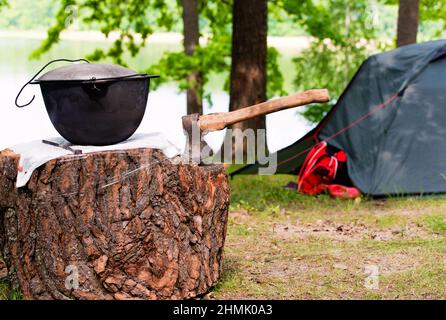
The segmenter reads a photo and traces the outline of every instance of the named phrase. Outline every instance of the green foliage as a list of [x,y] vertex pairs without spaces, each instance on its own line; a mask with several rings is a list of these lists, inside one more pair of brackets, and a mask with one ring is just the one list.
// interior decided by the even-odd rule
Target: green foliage
[[444,28],[446,21],[446,0],[421,0],[420,5],[420,21],[427,21],[434,20],[442,22]]
[[32,53],[32,58],[38,58],[41,54],[46,52],[50,50],[53,45],[59,42],[60,38],[60,33],[67,27],[66,22],[72,13],[67,10],[68,7],[76,5],[76,0],[60,0],[60,8],[57,12],[55,16],[55,21],[52,27],[48,30],[47,34],[47,38],[43,41],[39,49],[38,49]]
[[284,7],[289,13],[294,15],[296,22],[304,26],[306,30],[314,39],[309,48],[302,51],[300,55],[294,59],[297,73],[295,84],[296,89],[301,90],[311,88],[328,88],[333,99],[329,104],[315,105],[306,108],[303,114],[309,121],[319,122],[336,101],[362,62],[370,53],[372,45],[372,41],[376,36],[372,18],[373,17],[369,1],[362,0],[353,2],[348,2],[341,0],[330,0],[324,1],[306,0],[298,2],[291,0],[284,0]]
[[[446,25],[446,0],[420,0],[420,12],[418,41],[428,41],[437,39],[443,35]],[[399,0],[381,0],[382,3],[387,5],[392,6],[397,10],[399,2]],[[396,32],[391,36],[396,38]]]
[[[321,1],[315,0],[304,0],[300,1],[288,0],[282,0],[283,8],[293,15],[296,22],[305,27],[305,31],[315,39],[310,47],[294,59],[297,73],[295,85],[298,90],[319,87],[328,88],[333,99],[329,104],[309,106],[303,114],[307,119],[313,122],[318,122],[335,103],[365,58],[374,51],[388,49],[393,45],[393,40],[396,36],[395,29],[397,13],[394,7],[398,4],[398,0],[367,1],[363,0],[356,1],[330,0]],[[446,0],[422,0],[420,8],[421,30],[419,37],[421,41],[436,39],[443,32],[446,19]]]
[[[420,0],[420,18],[421,28],[424,28],[423,24],[434,22],[439,22],[436,29],[431,31],[438,37],[443,33],[446,25],[446,0]],[[389,5],[398,6],[400,0],[381,0],[382,3]]]
[[421,0],[420,5],[420,27],[419,40],[424,41],[432,40],[437,39],[443,35],[446,27],[446,0]]
[[30,1],[28,0],[0,0],[0,10],[2,13],[0,20],[0,29],[24,29],[31,30],[47,28],[50,25],[55,12],[54,6],[57,0]]
[[[84,25],[88,25],[99,29],[105,36],[109,37],[113,34],[117,38],[108,50],[97,49],[86,58],[92,61],[97,61],[111,58],[113,62],[122,65],[127,65],[123,57],[129,54],[134,58],[145,45],[148,36],[161,28],[172,30],[182,18],[181,1],[173,0],[166,1],[160,0],[132,0],[128,1],[108,0],[60,0],[60,6],[53,25],[49,30],[47,38],[31,56],[37,58],[49,50],[59,41],[61,32],[69,28],[73,13],[67,8],[77,8],[78,20]],[[183,51],[175,52],[167,52],[158,64],[149,68],[146,72],[162,74],[162,81],[156,81],[158,85],[167,82],[175,82],[182,91],[196,85],[188,82],[187,77],[191,72],[200,72],[204,84],[199,93],[202,97],[212,104],[210,93],[204,91],[212,73],[224,73],[230,69],[232,25],[232,1],[208,1],[200,0],[199,5],[201,32],[206,44],[197,48],[194,56],[187,56]],[[278,66],[279,52],[274,49],[269,49],[268,70],[268,96],[283,94],[284,79]],[[227,76],[226,84],[229,84],[229,72]],[[230,86],[226,85],[225,90]]]
[[[200,0],[199,5],[201,30],[207,34],[205,45],[197,47],[193,56],[187,56],[184,51],[172,52],[167,52],[157,65],[153,66],[147,70],[148,73],[161,74],[162,78],[157,82],[157,86],[167,82],[176,82],[181,92],[190,88],[195,87],[195,83],[189,83],[187,77],[192,71],[201,74],[203,84],[208,83],[210,76],[214,73],[222,73],[226,71],[230,68],[231,45],[231,29],[230,27],[232,18],[231,11],[231,3],[216,1],[209,2]],[[199,95],[205,99],[212,105],[212,101],[210,93],[205,91],[205,84],[199,90]]]
[[284,9],[284,5],[283,0],[269,0],[268,3],[269,16],[268,23],[268,34],[271,36],[302,36],[306,35],[304,28],[293,21],[293,17]]
[[270,98],[274,96],[283,96],[288,94],[284,89],[284,77],[280,69],[279,64],[280,52],[275,48],[272,47],[268,48],[267,67],[267,96]]
[[170,31],[174,24],[174,14],[179,11],[174,1],[154,0],[129,0],[125,1],[113,0],[60,0],[60,6],[55,18],[53,25],[48,31],[48,37],[33,54],[32,57],[37,58],[49,50],[59,41],[61,32],[69,28],[76,19],[80,19],[84,24],[95,26],[107,37],[111,36],[112,32],[119,34],[111,47],[107,52],[101,49],[96,50],[87,58],[93,61],[101,60],[110,57],[116,64],[126,65],[123,56],[128,51],[134,58],[145,45],[148,36],[154,32],[153,21],[158,26],[163,27]]
[[[157,25],[162,26],[169,30],[174,25],[174,19],[172,15],[175,12],[176,8],[170,6],[168,2],[161,0],[134,0],[130,1],[102,0],[89,0],[84,4],[91,9],[91,13],[83,20],[87,23],[95,23],[99,24],[101,32],[108,37],[114,31],[119,33],[119,37],[114,43],[108,52],[98,49],[88,58],[94,61],[102,60],[108,57],[112,58],[114,62],[121,65],[126,65],[122,57],[126,50],[134,57],[146,43],[148,36],[154,32],[152,25],[146,18],[152,14],[156,21]],[[135,34],[140,36],[139,40],[135,38]]]
[[303,113],[304,117],[310,121],[316,123],[320,121],[336,102],[338,98],[349,82],[362,62],[367,56],[369,52],[365,46],[336,46],[327,41],[321,40],[317,40],[312,43],[310,48],[303,51],[301,55],[297,57],[293,60],[297,71],[295,82],[295,86],[298,90],[302,90],[312,88],[328,88],[332,100],[328,103],[308,106]]
[[[212,38],[206,46],[197,48],[193,56],[186,56],[183,51],[177,52],[167,52],[157,65],[153,66],[147,70],[148,73],[157,74],[162,74],[160,81],[157,81],[156,86],[159,86],[167,82],[176,82],[181,92],[189,88],[194,87],[194,83],[189,83],[187,79],[188,75],[193,71],[200,73],[204,84],[208,82],[212,73],[222,73],[230,68],[230,61],[229,57],[230,49],[230,41],[225,37]],[[210,93],[206,93],[203,86],[199,94],[212,104]]]

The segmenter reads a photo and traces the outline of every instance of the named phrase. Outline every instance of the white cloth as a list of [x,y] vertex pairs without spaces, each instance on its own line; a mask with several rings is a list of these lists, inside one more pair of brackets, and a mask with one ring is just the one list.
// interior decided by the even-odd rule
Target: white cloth
[[[20,155],[20,160],[19,164],[21,169],[18,173],[16,184],[17,188],[25,186],[31,177],[33,172],[39,167],[47,162],[64,156],[73,155],[71,151],[58,147],[43,143],[41,139],[30,142],[14,146],[9,149]],[[97,147],[93,146],[75,146],[71,145],[64,139],[60,137],[56,138],[44,139],[62,145],[68,145],[75,150],[81,150],[83,154],[104,151],[112,151],[132,149],[147,148],[160,149],[168,158],[172,158],[180,154],[180,150],[173,144],[161,133],[151,133],[149,134],[136,134],[129,139],[121,143],[113,145]]]

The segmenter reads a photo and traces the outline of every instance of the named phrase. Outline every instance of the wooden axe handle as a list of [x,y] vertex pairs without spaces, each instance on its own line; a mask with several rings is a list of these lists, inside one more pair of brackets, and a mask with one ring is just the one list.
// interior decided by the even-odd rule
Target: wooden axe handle
[[204,115],[199,118],[199,126],[202,131],[214,131],[221,130],[236,123],[279,111],[313,103],[324,103],[329,101],[329,97],[328,90],[324,89],[317,89],[313,90],[310,90],[289,96],[272,100],[249,107],[243,108],[232,112],[218,113]]

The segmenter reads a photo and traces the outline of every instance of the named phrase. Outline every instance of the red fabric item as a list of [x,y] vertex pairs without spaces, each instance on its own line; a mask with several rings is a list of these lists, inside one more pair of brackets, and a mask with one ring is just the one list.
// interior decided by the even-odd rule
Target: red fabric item
[[312,195],[317,195],[327,191],[332,197],[353,199],[358,197],[361,195],[359,190],[355,188],[350,188],[343,186],[333,184],[340,166],[345,166],[347,160],[347,156],[343,149],[335,152],[332,147],[329,151],[327,142],[321,142],[312,149],[308,155],[300,171],[299,176],[298,191],[305,194]]
[[299,182],[298,191],[310,195],[316,195],[322,193],[326,190],[326,185],[331,184],[336,177],[337,171],[339,167],[339,161],[346,162],[346,155],[342,150],[332,155],[330,155],[327,149],[328,146],[326,142],[321,142],[312,149],[308,155],[301,169],[299,176]]
[[351,187],[346,187],[341,185],[337,185],[333,184],[334,185],[328,185],[327,188],[326,188],[331,197],[335,198],[348,199],[355,199],[361,197],[361,193],[357,188]]

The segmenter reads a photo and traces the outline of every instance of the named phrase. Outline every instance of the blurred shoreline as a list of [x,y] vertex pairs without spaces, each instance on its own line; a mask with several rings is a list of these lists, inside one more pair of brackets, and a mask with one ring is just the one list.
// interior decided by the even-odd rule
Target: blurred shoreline
[[[112,42],[119,38],[119,33],[111,33],[108,38],[98,31],[66,31],[61,34],[61,40],[95,42]],[[283,37],[270,36],[268,39],[268,45],[281,49],[298,50],[299,51],[308,47],[311,41],[310,37],[303,36]],[[44,40],[47,36],[46,31],[34,31],[12,30],[0,30],[0,39],[31,39]],[[160,44],[175,44],[182,45],[183,37],[181,33],[164,33],[155,33],[149,37],[148,42]],[[206,39],[202,38],[202,42],[205,43]]]

